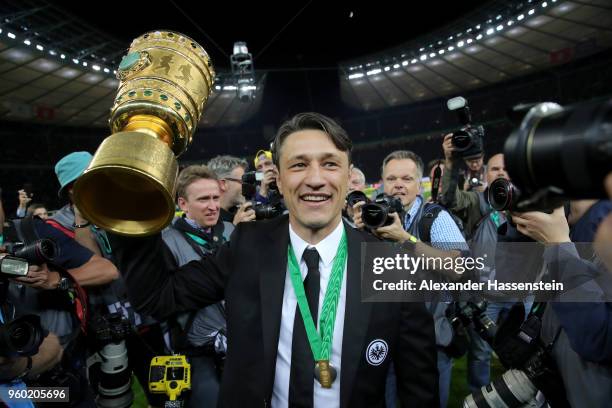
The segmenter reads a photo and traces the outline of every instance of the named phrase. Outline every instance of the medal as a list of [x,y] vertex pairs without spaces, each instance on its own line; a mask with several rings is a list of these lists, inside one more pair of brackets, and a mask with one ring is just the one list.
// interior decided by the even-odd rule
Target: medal
[[323,388],[331,388],[332,384],[337,377],[337,370],[330,363],[334,326],[347,255],[346,233],[344,231],[334,260],[324,299],[319,321],[320,333],[318,332],[308,306],[298,262],[290,244],[288,248],[288,263],[291,280],[296,296],[299,310],[305,326],[306,332],[316,364],[314,368],[314,376]]
[[315,377],[320,384],[324,388],[331,388],[332,384],[337,376],[337,372],[335,368],[330,364],[328,360],[321,360],[316,363],[314,371]]

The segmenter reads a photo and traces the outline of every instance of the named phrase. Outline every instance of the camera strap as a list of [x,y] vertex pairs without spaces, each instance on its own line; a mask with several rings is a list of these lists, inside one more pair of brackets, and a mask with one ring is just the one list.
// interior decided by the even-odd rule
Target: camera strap
[[431,185],[431,197],[433,202],[437,202],[438,200],[438,192],[442,176],[442,172],[440,166],[441,162],[439,159],[433,174],[433,179]]

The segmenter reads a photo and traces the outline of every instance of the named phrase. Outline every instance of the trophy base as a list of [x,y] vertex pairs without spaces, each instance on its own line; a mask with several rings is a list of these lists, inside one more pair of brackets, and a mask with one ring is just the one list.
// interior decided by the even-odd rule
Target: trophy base
[[139,132],[120,132],[112,135],[103,141],[96,152],[89,167],[77,181],[74,188],[75,204],[86,219],[103,229],[122,235],[131,236],[146,236],[160,231],[172,221],[175,211],[175,184],[178,173],[178,165],[174,154],[167,144],[151,135]]

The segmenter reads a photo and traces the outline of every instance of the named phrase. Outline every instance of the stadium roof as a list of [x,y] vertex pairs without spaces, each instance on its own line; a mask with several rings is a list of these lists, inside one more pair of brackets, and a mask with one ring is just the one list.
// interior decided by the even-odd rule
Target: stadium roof
[[364,110],[374,110],[446,96],[454,96],[473,89],[493,84],[542,70],[596,53],[612,46],[612,4],[605,0],[584,0],[576,1],[549,0],[545,1],[505,2],[494,2],[442,29],[398,47],[341,64],[340,75],[342,100],[354,108]]

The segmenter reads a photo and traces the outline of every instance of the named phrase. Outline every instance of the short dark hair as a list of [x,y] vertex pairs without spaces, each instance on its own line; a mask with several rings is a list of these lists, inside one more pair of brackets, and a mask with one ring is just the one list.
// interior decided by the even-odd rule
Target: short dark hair
[[179,175],[177,181],[177,197],[187,198],[187,188],[194,182],[201,179],[208,179],[218,181],[218,178],[216,174],[206,166],[202,165],[190,165],[182,170]]
[[273,143],[272,149],[272,153],[274,164],[279,168],[281,148],[284,142],[289,135],[302,130],[319,130],[327,134],[335,146],[341,151],[347,153],[350,165],[351,160],[352,142],[347,133],[336,121],[324,115],[313,112],[306,112],[297,114],[282,124],[278,130]]

